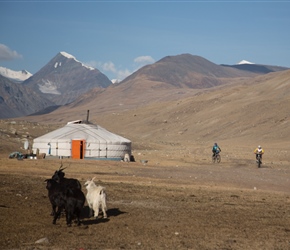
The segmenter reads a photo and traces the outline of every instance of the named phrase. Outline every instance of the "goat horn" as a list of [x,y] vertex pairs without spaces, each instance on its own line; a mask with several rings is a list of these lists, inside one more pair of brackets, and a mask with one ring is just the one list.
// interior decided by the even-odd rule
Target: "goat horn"
[[59,171],[61,171],[67,168],[67,167],[62,168],[63,165],[61,161],[61,167],[60,165]]

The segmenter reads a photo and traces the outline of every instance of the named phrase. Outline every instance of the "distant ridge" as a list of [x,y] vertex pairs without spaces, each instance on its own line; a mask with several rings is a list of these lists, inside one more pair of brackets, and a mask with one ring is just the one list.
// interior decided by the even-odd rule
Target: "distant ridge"
[[217,65],[202,57],[189,54],[184,54],[173,56],[167,56],[152,64],[144,66],[122,81],[113,83],[103,74],[98,70],[87,66],[77,60],[74,56],[64,52],[60,52],[35,74],[20,84],[16,84],[4,77],[3,83],[0,89],[0,118],[19,117],[30,115],[34,117],[52,114],[57,116],[61,113],[62,118],[76,112],[85,112],[93,107],[95,113],[113,112],[140,107],[149,104],[182,99],[211,88],[229,84],[235,84],[243,80],[249,83],[252,78],[269,73],[289,69],[284,67],[251,64],[229,65]]
[[77,117],[69,117],[79,113],[84,113],[87,109],[96,108],[90,114],[97,114],[109,112],[117,113],[128,109],[133,109],[156,103],[168,102],[185,98],[210,89],[214,87],[218,87],[224,85],[235,85],[242,81],[250,82],[254,78],[258,76],[264,75],[264,73],[237,69],[225,66],[217,65],[199,56],[194,56],[187,54],[176,56],[168,56],[153,64],[145,66],[134,73],[119,83],[114,84],[105,89],[95,89],[81,96],[75,101],[52,112],[52,115],[59,116],[59,114],[64,114],[71,119],[77,119]]
[[121,84],[132,81],[136,82],[144,78],[150,81],[159,82],[169,85],[172,87],[203,88],[207,88],[224,84],[224,78],[241,77],[251,77],[256,75],[255,73],[242,71],[238,69],[231,68],[215,64],[202,57],[189,54],[182,54],[175,56],[169,56],[165,57],[153,64],[145,66],[134,73],[122,81]]
[[282,71],[289,69],[290,68],[278,66],[265,65],[250,63],[238,63],[240,64],[232,65],[221,65],[225,67],[235,68],[241,70],[255,73],[260,74],[265,74],[273,72]]

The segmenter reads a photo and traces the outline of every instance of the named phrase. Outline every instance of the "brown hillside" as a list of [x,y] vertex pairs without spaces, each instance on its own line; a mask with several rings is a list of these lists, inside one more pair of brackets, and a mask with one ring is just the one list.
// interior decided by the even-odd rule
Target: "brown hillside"
[[218,65],[211,62],[202,57],[189,54],[182,54],[175,56],[168,56],[153,64],[145,66],[126,78],[121,84],[129,85],[128,83],[142,84],[141,78],[149,81],[163,83],[158,85],[159,87],[168,88],[195,88],[199,89],[204,88],[208,88],[221,85],[227,82],[229,82],[230,78],[245,77],[252,77],[257,75],[257,73],[241,70],[234,68]]
[[[194,90],[182,91],[178,89],[163,91],[149,91],[140,96],[139,105],[133,102],[139,98],[133,95],[120,99],[111,105],[114,88],[109,89],[103,97],[97,95],[95,99],[84,105],[76,106],[69,105],[61,108],[50,114],[42,116],[35,116],[24,118],[31,121],[64,124],[69,120],[86,119],[86,112],[90,109],[90,120],[114,132],[122,135],[136,142],[141,141],[151,141],[158,144],[177,143],[184,145],[211,143],[216,140],[234,144],[245,144],[251,147],[267,143],[273,144],[280,143],[284,146],[290,138],[289,113],[290,95],[289,90],[290,80],[290,70],[281,72],[272,73],[249,80],[231,84],[207,90]],[[109,95],[112,90],[112,97]]]

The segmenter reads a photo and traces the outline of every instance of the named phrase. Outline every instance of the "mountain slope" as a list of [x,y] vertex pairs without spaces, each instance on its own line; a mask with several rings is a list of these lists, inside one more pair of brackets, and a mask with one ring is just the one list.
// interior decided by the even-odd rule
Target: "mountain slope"
[[1,119],[5,118],[9,118],[23,116],[36,112],[45,108],[54,104],[52,102],[44,98],[35,92],[31,89],[22,85],[23,84],[17,84],[6,78],[0,75],[0,117]]
[[[284,143],[290,140],[289,112],[290,100],[290,70],[280,72],[276,72],[241,81],[234,84],[229,84],[196,92],[191,92],[192,96],[181,98],[177,100],[165,100],[129,109],[107,110],[102,113],[86,106],[90,111],[90,120],[112,131],[132,140],[135,144],[139,145],[145,141],[159,147],[170,144],[175,145],[211,144],[215,141],[230,145],[249,145],[253,147],[259,145]],[[66,122],[70,120],[84,119],[86,115],[86,109],[82,106],[66,106],[48,115],[30,118],[33,121]]]
[[81,95],[96,87],[107,88],[112,82],[103,74],[99,70],[86,66],[75,59],[75,57],[64,52],[60,52],[46,65],[39,71],[30,78],[24,82],[24,84],[31,87],[53,102],[57,105],[63,105],[72,102]]
[[268,147],[275,144],[282,149],[290,141],[290,117],[289,113],[290,99],[290,70],[286,71],[271,73],[234,84],[222,86],[201,91],[189,97],[178,100],[152,104],[132,110],[124,110],[123,112],[111,113],[101,116],[95,116],[93,121],[113,131],[120,133],[138,144],[145,141],[160,147],[163,145],[176,145],[171,149],[176,151],[180,147],[208,144],[208,148],[215,140],[224,145],[235,147],[239,145],[243,146],[247,146],[250,154],[252,153],[252,148],[260,144]]
[[235,68],[241,70],[247,71],[260,74],[265,74],[279,71],[288,70],[289,68],[278,66],[264,65],[249,63],[240,63],[242,64],[234,65],[226,65],[222,64],[222,66],[226,67]]

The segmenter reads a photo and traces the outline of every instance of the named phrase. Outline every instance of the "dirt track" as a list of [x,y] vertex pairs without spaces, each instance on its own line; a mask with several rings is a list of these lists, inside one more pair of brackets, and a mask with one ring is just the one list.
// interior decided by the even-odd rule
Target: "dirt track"
[[[59,160],[20,160],[0,158],[0,188],[1,192],[0,205],[1,230],[0,249],[7,249],[270,249],[290,249],[290,172],[288,167],[265,165],[259,170],[253,165],[224,162],[219,165],[213,165],[207,162],[196,164],[158,164],[153,159],[147,164],[98,161],[80,161],[64,160],[64,165],[68,166],[65,176],[79,179],[83,185],[87,178],[97,176],[98,183],[106,187],[108,195],[108,219],[99,219],[88,218],[87,207],[84,208],[81,227],[74,225],[70,228],[66,226],[64,217],[57,221],[57,225],[53,225],[50,213],[50,207],[44,182],[59,166]],[[48,243],[35,244],[36,240],[47,238]]]

